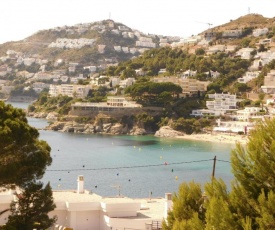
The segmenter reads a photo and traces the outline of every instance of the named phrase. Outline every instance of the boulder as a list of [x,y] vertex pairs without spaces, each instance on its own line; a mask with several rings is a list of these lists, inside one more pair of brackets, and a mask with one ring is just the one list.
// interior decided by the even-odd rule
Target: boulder
[[170,137],[183,136],[184,134],[184,133],[174,130],[169,126],[164,126],[160,128],[155,134],[155,136],[160,137]]
[[130,131],[130,135],[146,135],[147,133],[145,129],[137,126],[134,126]]
[[58,118],[58,113],[56,112],[50,112],[46,117],[47,121],[48,120],[56,121]]
[[109,132],[110,134],[115,135],[126,134],[127,130],[125,133],[125,130],[122,124],[118,123],[116,123],[110,127]]

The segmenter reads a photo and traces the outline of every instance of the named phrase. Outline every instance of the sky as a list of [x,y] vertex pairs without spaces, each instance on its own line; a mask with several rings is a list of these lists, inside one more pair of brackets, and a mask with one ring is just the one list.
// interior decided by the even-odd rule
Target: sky
[[110,19],[123,24],[133,29],[146,33],[169,36],[173,36],[188,37],[199,33],[209,28],[209,22],[214,27],[236,19],[249,13],[256,13],[268,18],[275,18],[275,0],[5,0],[1,1],[0,22],[1,33],[0,34],[0,44],[10,41],[16,41],[21,40],[39,31],[65,25],[70,26],[80,23],[87,23]]

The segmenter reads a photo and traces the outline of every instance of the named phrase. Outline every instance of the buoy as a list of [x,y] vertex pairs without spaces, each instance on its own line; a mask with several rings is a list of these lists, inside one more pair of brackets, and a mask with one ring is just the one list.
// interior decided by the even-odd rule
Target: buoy
[[178,180],[178,176],[175,176],[175,180]]
[[166,163],[165,161],[164,165],[168,165],[167,161]]
[[160,156],[160,159],[162,159],[162,156]]
[[97,185],[95,185],[95,188],[97,188]]
[[129,179],[128,181],[130,182],[132,180]]
[[133,148],[136,148],[136,146],[133,146]]
[[171,172],[175,171],[173,170],[172,168]]
[[83,169],[85,166],[86,165],[83,165]]
[[117,173],[117,176],[119,176],[119,173]]
[[61,181],[61,178],[59,178],[59,181]]

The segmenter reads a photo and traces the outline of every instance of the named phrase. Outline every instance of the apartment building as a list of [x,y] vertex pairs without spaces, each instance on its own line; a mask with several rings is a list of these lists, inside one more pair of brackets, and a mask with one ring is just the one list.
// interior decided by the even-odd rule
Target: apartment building
[[71,97],[84,98],[88,95],[90,88],[90,86],[88,85],[73,85],[69,84],[55,85],[51,84],[49,88],[49,95],[55,97],[59,95],[67,96]]

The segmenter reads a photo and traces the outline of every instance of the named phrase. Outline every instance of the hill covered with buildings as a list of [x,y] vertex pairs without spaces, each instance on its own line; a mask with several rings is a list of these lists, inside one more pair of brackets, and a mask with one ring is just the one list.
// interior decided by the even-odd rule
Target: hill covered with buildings
[[[153,132],[160,127],[168,124],[177,130],[184,131],[190,133],[200,131],[212,122],[205,122],[205,117],[227,116],[246,106],[255,106],[260,108],[257,114],[266,115],[272,113],[272,109],[264,109],[263,105],[264,99],[272,99],[275,87],[273,83],[275,64],[274,19],[265,18],[261,15],[249,14],[191,37],[185,38],[146,34],[110,20],[99,22],[60,27],[38,32],[22,41],[4,44],[0,46],[0,81],[2,98],[8,97],[12,100],[33,100],[40,97],[31,107],[31,112],[57,112],[59,117],[74,113],[80,115],[78,122],[95,122],[94,128],[98,123],[98,119],[90,114],[96,111],[111,116],[111,111],[117,111],[120,106],[124,107],[129,104],[127,98],[136,102],[142,110],[135,108],[138,112],[125,114],[115,120],[123,126],[128,125],[128,131],[138,124],[148,132]],[[108,104],[109,96],[119,96],[121,101],[119,105],[115,103]],[[105,106],[82,104],[76,103],[100,103],[107,103]],[[210,96],[214,94],[229,95],[220,97]],[[115,110],[109,106],[118,106]],[[218,101],[210,103],[209,99]]]

